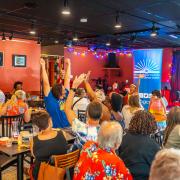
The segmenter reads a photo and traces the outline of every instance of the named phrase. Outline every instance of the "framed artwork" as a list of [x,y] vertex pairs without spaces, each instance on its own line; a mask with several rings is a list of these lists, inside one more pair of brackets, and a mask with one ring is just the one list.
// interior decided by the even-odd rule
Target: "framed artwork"
[[0,52],[0,67],[3,66],[3,52]]
[[15,67],[26,67],[26,55],[13,55],[12,65]]

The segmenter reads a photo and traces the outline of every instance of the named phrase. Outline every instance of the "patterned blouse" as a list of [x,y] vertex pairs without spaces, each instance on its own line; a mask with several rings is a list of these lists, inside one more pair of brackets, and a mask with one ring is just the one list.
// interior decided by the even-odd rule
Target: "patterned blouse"
[[109,148],[103,149],[99,147],[97,143],[90,141],[88,141],[83,147],[79,160],[76,165],[75,169],[74,170],[74,175],[73,180],[132,180],[132,177],[129,171],[125,166],[124,162],[117,156],[113,150]]

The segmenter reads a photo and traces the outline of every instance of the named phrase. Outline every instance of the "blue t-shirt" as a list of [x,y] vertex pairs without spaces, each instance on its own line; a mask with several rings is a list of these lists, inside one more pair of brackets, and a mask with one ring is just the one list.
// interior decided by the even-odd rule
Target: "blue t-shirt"
[[53,128],[62,128],[70,126],[70,125],[67,118],[65,113],[64,110],[64,105],[68,95],[69,92],[66,88],[66,94],[64,98],[62,99],[57,100],[53,95],[51,90],[48,95],[49,96],[45,96],[44,99],[47,112],[49,113],[52,119],[53,123]]

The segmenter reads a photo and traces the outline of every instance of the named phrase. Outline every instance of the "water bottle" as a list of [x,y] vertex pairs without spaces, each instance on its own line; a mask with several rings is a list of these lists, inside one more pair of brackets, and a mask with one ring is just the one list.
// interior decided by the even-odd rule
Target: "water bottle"
[[19,130],[18,125],[19,127],[19,122],[17,121],[12,121],[12,137],[14,138],[18,138],[19,134]]

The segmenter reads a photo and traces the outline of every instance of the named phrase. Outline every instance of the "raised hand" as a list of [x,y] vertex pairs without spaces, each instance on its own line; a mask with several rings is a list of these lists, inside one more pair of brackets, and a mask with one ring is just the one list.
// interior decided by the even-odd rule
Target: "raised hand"
[[90,78],[91,71],[87,71],[89,72],[85,75],[85,77],[84,81],[87,82],[89,81],[89,76]]
[[65,58],[65,62],[64,60],[65,64],[70,65],[71,63],[70,59],[69,58]]
[[45,62],[43,58],[41,58],[40,61],[40,65],[43,67],[45,67]]
[[79,86],[84,80],[86,76],[86,74],[82,74],[78,77],[76,76],[73,82],[72,87],[73,88],[78,88]]

